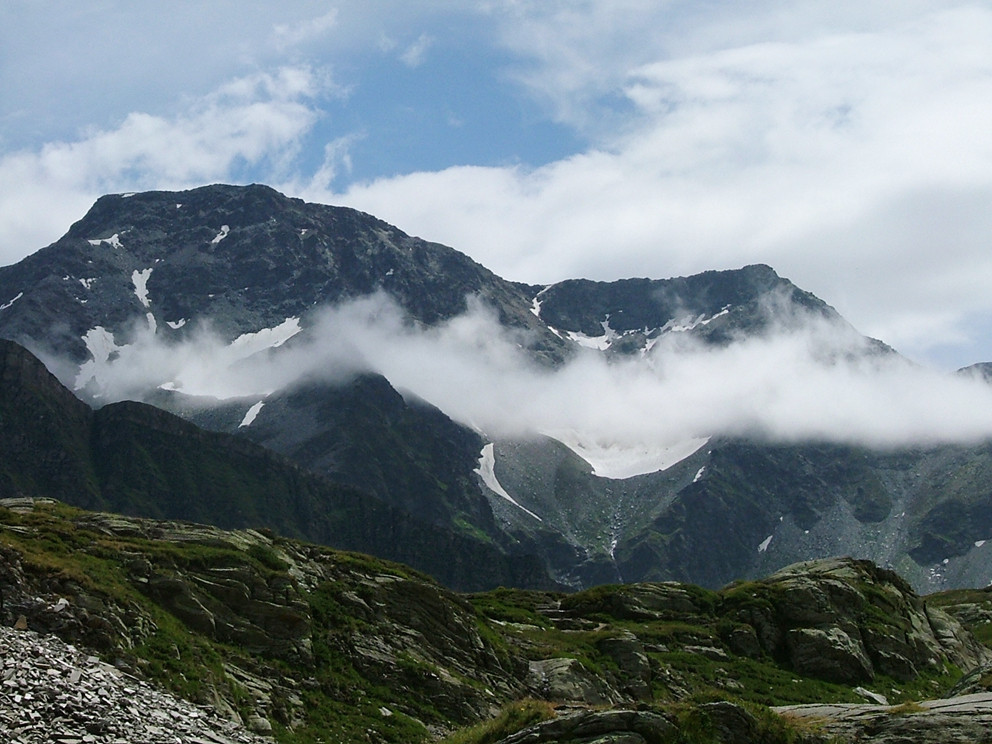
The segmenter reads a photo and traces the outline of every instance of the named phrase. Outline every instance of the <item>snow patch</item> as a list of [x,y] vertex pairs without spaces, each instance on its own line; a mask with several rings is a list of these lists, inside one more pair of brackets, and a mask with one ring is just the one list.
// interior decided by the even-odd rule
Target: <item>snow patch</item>
[[539,521],[543,521],[539,516],[522,506],[506,492],[497,479],[494,470],[495,462],[494,443],[488,443],[483,448],[480,454],[479,465],[474,472],[478,474],[489,489],[498,495]]
[[120,241],[118,232],[108,238],[96,239],[89,239],[88,242],[91,246],[98,246],[103,243],[105,243],[116,249],[122,249],[123,245]]
[[88,331],[82,338],[91,359],[81,365],[73,388],[79,390],[86,386],[90,381],[95,381],[99,368],[107,363],[112,355],[122,348],[117,345],[113,334],[101,326],[96,326]]
[[535,317],[540,318],[541,311],[541,307],[542,301],[537,297],[535,297],[532,302],[531,311]]
[[770,535],[758,545],[757,550],[758,553],[764,553],[768,548],[774,535]]
[[230,229],[228,225],[225,224],[221,226],[220,230],[216,236],[211,240],[211,244],[217,244],[227,237],[230,231]]
[[299,318],[292,317],[287,319],[281,324],[273,328],[262,329],[256,332],[243,334],[237,338],[230,344],[229,348],[238,352],[238,358],[245,358],[261,351],[271,348],[277,348],[301,331]]
[[150,312],[146,314],[146,319],[150,332],[154,335],[157,330],[157,322],[153,314]]
[[978,548],[982,547],[985,544],[986,540],[979,540],[974,542],[974,547]]
[[681,318],[669,320],[660,330],[661,334],[668,333],[681,333],[690,331],[698,327],[707,325],[716,319],[729,313],[731,305],[723,307],[721,311],[708,318],[703,312],[697,316],[686,316]]
[[705,466],[699,468],[693,479],[693,483],[697,482],[702,479],[706,468]]
[[586,438],[574,431],[541,432],[562,443],[591,465],[596,476],[605,478],[622,479],[665,470],[692,455],[708,443],[709,437],[696,437],[668,443],[632,443],[604,442]]
[[83,278],[79,280],[82,285],[86,290],[90,290],[94,281],[96,281],[96,276],[91,278]]
[[19,292],[16,296],[6,303],[0,306],[0,311],[6,310],[12,306],[15,302],[23,297],[23,292]]
[[185,318],[183,318],[177,321],[167,321],[166,323],[172,330],[177,330],[185,325],[187,321]]
[[591,337],[579,332],[570,331],[568,334],[569,339],[583,347],[603,351],[608,350],[612,343],[618,338],[619,334],[609,326],[609,317],[600,323],[604,331],[603,336]]
[[251,425],[264,405],[264,401],[259,401],[251,406],[245,414],[238,428],[247,427]]
[[150,307],[150,302],[148,297],[147,282],[153,270],[152,267],[141,271],[136,270],[132,272],[131,280],[134,286],[134,293],[145,308]]

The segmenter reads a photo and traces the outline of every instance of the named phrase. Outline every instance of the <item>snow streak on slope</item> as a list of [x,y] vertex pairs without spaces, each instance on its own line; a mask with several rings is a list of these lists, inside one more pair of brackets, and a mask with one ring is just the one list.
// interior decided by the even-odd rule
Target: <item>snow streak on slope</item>
[[522,506],[508,494],[499,482],[495,474],[495,452],[493,443],[487,443],[480,454],[479,467],[474,471],[480,476],[484,483],[490,490],[539,521],[543,521],[539,516]]
[[131,277],[135,295],[144,307],[150,307],[150,302],[148,295],[147,282],[152,272],[153,268],[148,268],[141,271],[134,270]]
[[1,305],[0,306],[0,310],[5,310],[11,307],[15,302],[23,297],[23,292],[17,293],[17,295],[7,302]]
[[217,244],[221,242],[228,235],[230,230],[229,226],[225,224],[221,226],[220,230],[216,236],[211,240],[211,244]]
[[247,333],[240,336],[231,343],[230,348],[235,350],[244,358],[263,350],[270,348],[277,348],[301,331],[300,318],[288,318],[281,324],[273,328],[263,329],[253,333]]
[[120,240],[118,232],[108,238],[98,239],[92,239],[88,240],[88,243],[93,246],[98,246],[104,242],[113,248],[118,249],[122,249],[123,245]]
[[259,401],[251,406],[245,414],[238,428],[247,427],[252,424],[264,405],[264,401]]
[[559,432],[543,432],[548,436],[559,441],[592,465],[594,474],[600,477],[620,479],[667,469],[695,453],[709,441],[709,437],[690,437],[679,441],[665,443],[659,442],[634,444],[621,442],[606,442],[594,438],[590,439],[574,431]]

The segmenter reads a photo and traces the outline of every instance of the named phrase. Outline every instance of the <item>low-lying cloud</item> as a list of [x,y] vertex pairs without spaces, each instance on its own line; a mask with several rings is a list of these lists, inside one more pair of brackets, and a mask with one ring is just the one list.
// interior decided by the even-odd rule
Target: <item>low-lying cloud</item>
[[880,448],[975,441],[992,436],[992,387],[979,379],[920,367],[892,353],[879,353],[850,327],[810,318],[717,348],[686,340],[685,334],[668,334],[643,356],[608,359],[589,350],[554,370],[538,363],[526,352],[527,335],[502,327],[485,305],[470,302],[470,311],[439,326],[420,328],[386,295],[374,295],[316,313],[297,334],[292,319],[275,331],[232,344],[203,327],[177,343],[140,326],[103,361],[89,363],[80,383],[92,376],[89,392],[97,388],[103,401],[144,397],[160,386],[200,396],[260,398],[304,381],[338,382],[364,371],[381,373],[398,389],[429,401],[457,420],[496,438],[542,432],[604,448],[664,449],[694,438],[722,435],[752,436],[787,442],[810,440],[863,444]]

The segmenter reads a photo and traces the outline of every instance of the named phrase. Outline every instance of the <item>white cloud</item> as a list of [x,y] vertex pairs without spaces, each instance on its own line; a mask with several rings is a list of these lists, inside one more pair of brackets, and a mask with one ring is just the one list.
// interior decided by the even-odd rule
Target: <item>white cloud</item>
[[434,43],[434,39],[430,36],[426,34],[421,34],[416,41],[406,48],[400,56],[401,61],[407,66],[413,68],[420,66],[424,62],[427,52]]
[[279,23],[273,29],[276,46],[282,49],[317,40],[324,37],[338,25],[338,9],[333,9],[325,14],[299,22],[295,24]]
[[438,327],[420,330],[411,323],[388,297],[379,294],[326,310],[311,328],[277,350],[247,356],[241,348],[202,331],[181,344],[166,344],[140,321],[125,347],[118,338],[117,356],[86,368],[103,384],[106,398],[138,397],[163,383],[195,395],[264,395],[298,381],[319,378],[337,381],[362,369],[381,372],[397,387],[429,400],[456,419],[495,435],[568,432],[572,438],[601,446],[614,445],[642,451],[669,447],[693,437],[716,435],[755,435],[779,441],[834,441],[882,447],[972,441],[992,435],[992,385],[922,368],[895,356],[866,354],[863,339],[849,327],[793,315],[772,332],[715,349],[687,343],[675,334],[655,346],[649,357],[610,362],[591,352],[555,371],[535,365],[520,348],[526,338],[502,328],[485,306],[471,302],[469,312]]

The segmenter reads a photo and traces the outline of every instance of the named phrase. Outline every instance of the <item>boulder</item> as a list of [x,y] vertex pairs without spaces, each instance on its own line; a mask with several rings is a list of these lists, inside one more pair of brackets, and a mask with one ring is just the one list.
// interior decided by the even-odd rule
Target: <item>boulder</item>
[[654,712],[625,710],[601,711],[585,710],[534,725],[501,740],[496,744],[540,744],[569,741],[585,744],[653,744],[657,742],[672,740],[678,732],[677,727],[664,716]]
[[579,703],[591,705],[606,705],[621,702],[623,698],[620,694],[608,686],[605,681],[584,667],[576,658],[553,658],[544,660],[530,662],[527,682],[530,689],[537,695],[543,699],[556,702]]
[[787,642],[792,667],[798,673],[845,684],[855,684],[870,681],[874,678],[874,669],[860,641],[850,636],[838,627],[831,626],[826,628],[798,628],[788,631]]

